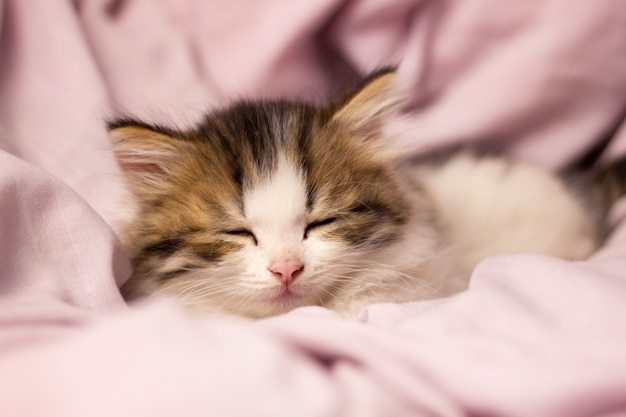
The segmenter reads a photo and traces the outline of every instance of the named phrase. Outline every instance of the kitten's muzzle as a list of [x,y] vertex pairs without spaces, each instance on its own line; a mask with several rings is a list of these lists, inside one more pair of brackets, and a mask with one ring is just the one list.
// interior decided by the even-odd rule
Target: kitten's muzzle
[[304,268],[304,264],[299,260],[282,260],[273,263],[267,268],[273,275],[277,280],[287,287],[303,272]]

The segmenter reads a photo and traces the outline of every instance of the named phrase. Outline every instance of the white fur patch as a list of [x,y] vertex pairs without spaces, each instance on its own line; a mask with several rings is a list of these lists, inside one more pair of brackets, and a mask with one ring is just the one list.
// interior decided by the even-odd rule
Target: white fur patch
[[478,158],[460,153],[442,166],[428,166],[418,170],[419,179],[433,200],[448,241],[453,245],[457,252],[458,262],[465,273],[469,274],[477,262],[490,255],[514,252],[531,252],[548,254],[566,259],[582,259],[589,255],[595,246],[595,225],[578,200],[555,175],[537,167],[493,157]]
[[252,230],[258,240],[259,245],[263,250],[267,257],[268,262],[278,259],[292,258],[302,256],[298,248],[302,246],[303,233],[305,228],[307,191],[305,182],[302,173],[291,164],[284,155],[280,155],[275,171],[263,182],[244,193],[244,208],[246,217],[252,226]]

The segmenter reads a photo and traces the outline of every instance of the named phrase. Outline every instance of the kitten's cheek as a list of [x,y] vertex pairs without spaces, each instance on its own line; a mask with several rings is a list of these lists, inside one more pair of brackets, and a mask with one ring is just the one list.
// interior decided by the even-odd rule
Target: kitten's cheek
[[313,272],[324,266],[331,267],[333,262],[337,261],[343,251],[343,244],[340,242],[326,238],[320,237],[309,239],[305,248],[305,258],[308,258],[306,263],[310,272]]

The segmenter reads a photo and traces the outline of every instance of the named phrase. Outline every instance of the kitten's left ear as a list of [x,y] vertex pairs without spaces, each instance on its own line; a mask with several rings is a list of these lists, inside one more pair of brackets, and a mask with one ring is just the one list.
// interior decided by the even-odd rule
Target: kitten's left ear
[[124,175],[135,193],[144,193],[161,189],[164,182],[170,181],[174,176],[174,172],[180,164],[180,159],[185,149],[184,144],[176,138],[176,133],[163,128],[148,125],[141,122],[128,119],[108,123],[109,134],[114,155]]
[[399,110],[404,101],[403,95],[397,90],[395,69],[391,68],[381,70],[372,74],[353,92],[340,98],[331,104],[335,109],[332,119],[360,131],[367,131],[380,128],[383,118]]

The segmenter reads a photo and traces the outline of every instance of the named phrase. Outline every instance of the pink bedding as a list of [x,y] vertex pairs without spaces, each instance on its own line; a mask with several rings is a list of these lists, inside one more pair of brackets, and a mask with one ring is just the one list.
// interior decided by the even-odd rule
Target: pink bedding
[[484,140],[505,145],[510,153],[556,168],[572,163],[609,139],[604,160],[626,153],[626,3],[622,0],[478,0],[466,1],[352,0],[287,1],[121,0],[0,0],[0,416],[434,416],[626,416],[626,219],[617,206],[613,214],[614,231],[608,243],[589,261],[572,263],[527,253],[488,258],[476,268],[469,291],[445,300],[368,307],[354,323],[320,308],[305,308],[271,319],[248,324],[228,317],[194,317],[163,300],[134,308],[127,307],[116,288],[129,274],[129,265],[109,225],[115,215],[118,185],[103,120],[126,112],[162,123],[190,124],[206,109],[240,96],[305,97],[318,100],[378,66],[399,62],[401,75],[413,85],[411,94],[417,109],[410,126],[415,144]]

